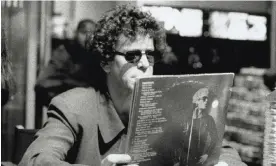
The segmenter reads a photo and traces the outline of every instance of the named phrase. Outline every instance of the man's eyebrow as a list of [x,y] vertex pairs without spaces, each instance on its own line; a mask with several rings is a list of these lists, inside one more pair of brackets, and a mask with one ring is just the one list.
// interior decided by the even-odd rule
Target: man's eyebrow
[[131,52],[140,51],[138,52],[147,51],[153,51],[155,49],[131,49],[129,50],[124,50],[127,52]]
[[136,49],[132,49],[134,50],[125,50],[128,52],[138,52],[139,51],[140,52],[144,50]]

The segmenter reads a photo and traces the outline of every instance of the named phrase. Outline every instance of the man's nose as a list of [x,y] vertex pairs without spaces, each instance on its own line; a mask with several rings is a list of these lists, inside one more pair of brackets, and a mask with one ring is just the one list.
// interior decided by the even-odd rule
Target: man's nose
[[150,65],[150,64],[147,58],[146,54],[143,53],[140,60],[139,60],[138,64],[138,68],[140,68],[144,70],[148,68]]

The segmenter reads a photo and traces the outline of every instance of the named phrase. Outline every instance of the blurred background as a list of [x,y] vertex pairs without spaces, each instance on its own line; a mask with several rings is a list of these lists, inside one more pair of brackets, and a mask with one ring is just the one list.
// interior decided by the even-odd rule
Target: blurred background
[[264,83],[263,75],[267,72],[276,70],[276,2],[265,1],[143,1],[35,1],[1,1],[1,25],[5,27],[8,49],[11,56],[12,70],[15,78],[16,92],[2,109],[1,114],[1,161],[12,161],[15,148],[15,127],[19,125],[27,129],[40,129],[46,118],[46,107],[40,103],[34,88],[41,70],[48,64],[54,50],[65,43],[74,39],[76,29],[80,20],[87,19],[98,21],[103,13],[118,5],[127,4],[138,6],[142,6],[142,10],[151,12],[165,27],[167,34],[168,52],[170,56],[155,66],[155,74],[176,74],[232,72],[236,73],[233,90],[228,109],[228,121],[224,141],[230,144],[238,150],[243,160],[250,165],[261,165],[262,161],[264,125],[265,121],[264,114],[266,107],[264,98],[271,90]]

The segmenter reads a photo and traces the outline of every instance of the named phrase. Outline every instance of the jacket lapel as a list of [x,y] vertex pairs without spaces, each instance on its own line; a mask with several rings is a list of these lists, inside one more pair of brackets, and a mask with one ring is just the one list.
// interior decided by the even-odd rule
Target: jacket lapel
[[104,95],[100,95],[99,98],[98,111],[99,109],[99,130],[101,135],[104,142],[105,143],[107,143],[113,140],[121,131],[125,129],[125,127],[115,109],[113,104],[111,100],[106,98]]

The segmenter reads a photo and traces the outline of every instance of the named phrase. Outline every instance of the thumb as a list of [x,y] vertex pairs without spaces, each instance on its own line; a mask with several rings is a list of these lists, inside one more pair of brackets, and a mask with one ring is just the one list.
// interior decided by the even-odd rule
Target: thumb
[[127,163],[131,161],[131,157],[129,155],[125,154],[111,154],[109,155],[102,160],[101,164],[104,166],[108,166],[114,164]]
[[215,166],[228,166],[228,164],[227,163],[223,161],[219,161]]

